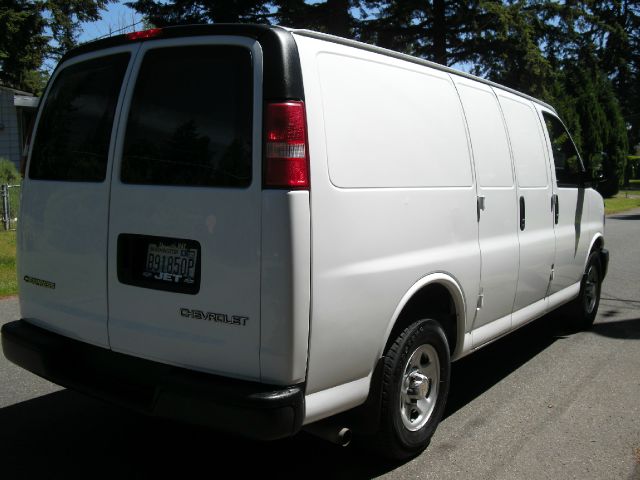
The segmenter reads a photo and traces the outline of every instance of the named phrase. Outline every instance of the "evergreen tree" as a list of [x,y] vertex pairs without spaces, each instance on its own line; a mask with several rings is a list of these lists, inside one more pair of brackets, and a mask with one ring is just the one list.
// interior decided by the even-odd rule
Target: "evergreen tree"
[[46,52],[48,40],[44,34],[46,22],[39,7],[35,3],[22,0],[5,0],[0,7],[0,60],[2,64],[0,71],[0,83],[20,89],[29,89],[27,78],[29,72],[36,70],[41,66]]
[[359,21],[361,39],[388,48],[428,59],[444,65],[449,65],[472,60],[473,34],[477,29],[478,22],[482,22],[483,12],[478,1],[465,2],[456,0],[452,1],[436,0],[427,1],[419,0],[366,0],[363,11],[366,17]]
[[491,1],[481,1],[481,6],[484,24],[478,25],[481,29],[474,34],[472,56],[475,66],[474,73],[511,87],[539,97],[548,97],[548,90],[553,83],[555,74],[551,63],[544,55],[540,46],[545,35],[544,6],[536,2],[518,1],[513,2]]
[[265,1],[247,0],[174,0],[170,2],[147,0],[137,0],[124,3],[144,15],[152,24],[158,27],[173,25],[179,25],[203,23],[268,23],[269,16]]
[[[100,19],[100,12],[110,0],[4,0],[0,6],[0,59],[2,63],[0,74],[0,82],[6,85],[38,93],[44,86],[47,75],[40,69],[45,58],[58,58],[76,44],[79,22]],[[50,40],[54,41],[53,47]]]
[[[583,2],[589,25],[589,29],[585,31],[587,41],[591,42],[596,50],[602,70],[608,75],[612,82],[615,94],[620,103],[623,117],[628,128],[629,145],[632,147],[640,143],[640,3],[636,0],[592,0]],[[621,179],[624,183],[628,183],[630,170],[625,178]]]
[[51,53],[55,56],[59,57],[77,44],[78,31],[80,22],[96,21],[100,19],[101,15],[101,10],[105,9],[108,3],[114,0],[47,0],[42,3],[42,8],[48,12],[48,26],[57,45]]

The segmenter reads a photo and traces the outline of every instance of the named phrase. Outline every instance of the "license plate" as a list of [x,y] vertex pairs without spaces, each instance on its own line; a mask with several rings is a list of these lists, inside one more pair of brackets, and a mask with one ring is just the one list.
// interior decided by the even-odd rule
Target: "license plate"
[[189,248],[184,244],[149,243],[148,245],[145,263],[145,268],[142,273],[144,277],[165,282],[181,284],[193,284],[195,281],[198,251],[194,248]]
[[118,251],[117,268],[118,280],[124,284],[151,289],[169,291],[175,293],[197,295],[200,289],[202,252],[200,243],[196,240],[125,233],[118,235]]

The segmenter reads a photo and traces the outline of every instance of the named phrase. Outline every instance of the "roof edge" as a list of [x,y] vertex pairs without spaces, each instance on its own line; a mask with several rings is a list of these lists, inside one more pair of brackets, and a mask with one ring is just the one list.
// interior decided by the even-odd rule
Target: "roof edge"
[[291,33],[327,41],[364,50],[421,65],[473,80],[508,92],[527,99],[556,112],[553,106],[541,100],[514,89],[486,79],[446,66],[424,59],[373,45],[333,35],[305,29],[290,29]]

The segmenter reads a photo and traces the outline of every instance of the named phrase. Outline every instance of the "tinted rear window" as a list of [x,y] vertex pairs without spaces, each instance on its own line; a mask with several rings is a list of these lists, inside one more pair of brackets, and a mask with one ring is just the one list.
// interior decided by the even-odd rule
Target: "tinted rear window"
[[250,51],[242,47],[224,46],[191,46],[151,50],[145,55],[136,85],[129,115],[122,160],[121,180],[126,183],[167,185],[245,187],[251,183],[252,89],[252,65]]
[[70,66],[61,71],[55,80],[47,97],[37,130],[30,166],[29,175],[31,179],[99,182],[105,180],[109,146],[116,105],[130,54],[124,53],[90,60]]

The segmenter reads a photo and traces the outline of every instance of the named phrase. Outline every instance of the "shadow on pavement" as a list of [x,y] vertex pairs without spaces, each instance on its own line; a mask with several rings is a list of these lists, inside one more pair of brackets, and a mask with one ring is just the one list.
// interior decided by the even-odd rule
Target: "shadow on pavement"
[[627,339],[640,340],[640,318],[624,320],[608,322],[594,324],[591,331],[599,335],[617,339]]
[[553,315],[548,315],[525,326],[501,339],[462,359],[452,365],[451,387],[445,417],[451,415],[519,368],[565,335],[562,319]]
[[[373,478],[398,467],[358,448],[341,448],[304,433],[288,439],[269,443],[259,443],[233,437],[206,429],[143,416],[112,406],[68,390],[64,390],[0,409],[0,446],[3,478],[70,478],[89,475],[99,478],[148,478],[204,476],[208,477],[255,476],[259,478],[280,477]],[[556,319],[545,317],[453,365],[451,391],[445,416],[451,415],[537,355],[562,336]]]
[[376,461],[355,450],[338,447],[304,433],[282,441],[262,443],[236,438],[206,429],[143,416],[108,405],[68,390],[64,390],[8,407],[0,409],[0,444],[3,478],[72,478],[89,476],[93,478],[183,478],[196,477],[209,478],[252,477],[262,478],[281,477],[322,476],[328,478],[372,478],[394,467]]
[[640,214],[632,214],[630,215],[616,215],[608,216],[607,219],[618,220],[640,220]]

